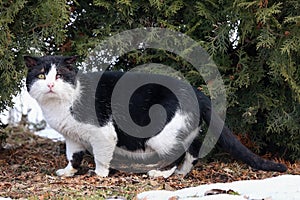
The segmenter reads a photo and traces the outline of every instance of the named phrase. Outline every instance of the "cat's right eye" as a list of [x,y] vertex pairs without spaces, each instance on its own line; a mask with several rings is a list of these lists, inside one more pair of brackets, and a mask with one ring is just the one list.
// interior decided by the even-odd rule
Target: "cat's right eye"
[[45,77],[46,79],[45,74],[40,74],[36,77],[39,79],[45,79]]

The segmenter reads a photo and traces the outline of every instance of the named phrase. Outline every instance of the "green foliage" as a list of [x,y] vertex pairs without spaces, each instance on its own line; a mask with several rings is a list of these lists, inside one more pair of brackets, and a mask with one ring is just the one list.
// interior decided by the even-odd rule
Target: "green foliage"
[[[274,0],[211,0],[207,1],[163,0],[88,0],[66,1],[57,0],[31,1],[0,1],[0,42],[0,71],[1,95],[0,111],[11,105],[10,98],[17,92],[24,74],[24,68],[21,55],[26,54],[58,54],[86,56],[97,44],[110,36],[123,31],[140,27],[156,27],[167,28],[182,32],[197,41],[208,51],[217,65],[223,77],[228,94],[228,104],[227,121],[235,133],[246,134],[259,146],[261,153],[270,152],[292,160],[299,159],[300,155],[300,110],[299,106],[300,98],[300,70],[299,66],[300,58],[300,2],[293,0],[282,1]],[[113,68],[118,69],[129,70],[138,65],[154,62],[170,66],[183,75],[196,87],[204,87],[205,83],[198,71],[177,55],[160,50],[148,49],[130,52],[120,58]],[[233,38],[233,30],[235,29],[238,37]],[[150,70],[156,74],[161,70]]]
[[21,81],[24,76],[24,66],[22,56],[25,54],[35,54],[50,53],[63,44],[66,38],[66,26],[69,21],[70,7],[67,3],[67,1],[56,0],[38,1],[27,1],[23,0],[11,1],[5,0],[7,1],[0,1],[0,82],[0,111],[2,111],[9,106],[12,106],[11,98],[18,93],[21,86]]
[[[299,15],[300,2],[296,1],[286,1],[282,3],[278,1],[255,1],[251,2],[247,1],[236,0],[233,7],[240,17],[239,31],[241,37],[238,45],[235,51],[241,51],[244,56],[238,58],[236,62],[237,68],[231,72],[234,79],[229,81],[230,86],[238,89],[235,93],[238,106],[230,107],[228,112],[237,116],[237,119],[228,117],[230,122],[237,132],[243,132],[249,134],[255,141],[261,145],[263,151],[267,151],[276,152],[280,155],[284,154],[292,160],[299,159],[300,153],[299,143],[300,131],[299,103],[300,101],[300,79],[299,63],[300,57],[300,37],[299,28],[300,24]],[[244,120],[236,120],[240,117]]]

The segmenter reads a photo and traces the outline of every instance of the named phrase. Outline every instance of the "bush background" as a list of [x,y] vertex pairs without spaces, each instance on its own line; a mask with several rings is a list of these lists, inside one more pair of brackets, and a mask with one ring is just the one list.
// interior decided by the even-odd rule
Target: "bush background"
[[[227,122],[244,143],[255,151],[262,154],[270,153],[291,160],[296,160],[300,158],[300,70],[299,66],[300,58],[300,2],[296,0],[279,1],[265,0],[248,1],[242,0],[210,0],[206,1],[168,0],[118,0],[114,1],[102,0],[81,0],[73,1],[51,0],[36,1],[30,0],[21,0],[9,1],[0,1],[0,112],[12,105],[12,96],[18,93],[26,72],[22,57],[24,55],[44,55],[49,54],[72,55],[76,54],[84,58],[93,47],[103,40],[114,34],[127,30],[140,27],[161,27],[179,31],[198,41],[200,45],[206,49],[213,58],[219,69],[226,86],[228,103]],[[141,52],[130,52],[118,60],[114,69],[121,68],[127,70],[143,63],[158,62],[172,66],[179,71],[196,87],[205,87],[200,74],[187,63],[171,53],[152,49]],[[232,41],[232,30],[236,30],[238,37]]]

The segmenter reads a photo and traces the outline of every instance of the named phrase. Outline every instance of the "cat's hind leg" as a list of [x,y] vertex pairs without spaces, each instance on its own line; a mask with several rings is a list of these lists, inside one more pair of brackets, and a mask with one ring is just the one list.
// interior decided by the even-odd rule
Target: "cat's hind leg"
[[83,154],[84,156],[85,149],[82,145],[71,140],[66,138],[66,151],[68,162],[68,164],[65,168],[57,170],[56,173],[59,176],[64,176],[68,177],[72,176],[77,172],[83,158]]
[[186,176],[192,169],[195,164],[197,163],[198,159],[199,152],[201,147],[201,140],[199,137],[195,137],[193,141],[190,145],[187,151],[173,163],[175,165],[172,169],[168,170],[162,170],[164,171],[158,170],[152,170],[148,172],[148,176],[151,177],[162,177],[167,178],[172,175],[175,174]]
[[[167,178],[174,174],[182,175],[185,176],[190,172],[193,167],[197,162],[197,157],[195,157],[191,154],[188,152],[186,152],[184,156],[184,158],[181,165],[178,168],[178,163],[174,163],[177,164],[172,168],[168,170],[152,170],[148,172],[148,176],[152,178],[161,177]],[[181,157],[180,159],[182,160]]]
[[185,155],[183,162],[180,167],[180,168],[175,171],[175,174],[177,174],[185,176],[192,170],[193,166],[197,163],[198,159],[199,152],[201,147],[201,142],[199,137],[196,137],[191,144],[188,150]]
[[184,160],[182,164],[175,172],[175,174],[186,176],[192,169],[193,167],[197,162],[197,157],[195,157],[189,153],[187,152],[185,156]]
[[167,178],[174,174],[178,169],[179,164],[183,162],[182,161],[185,157],[186,153],[183,154],[183,155],[178,158],[177,159],[176,161],[171,164],[172,165],[167,166],[168,170],[167,169],[161,170],[151,170],[147,172],[148,176],[152,178],[161,177]]

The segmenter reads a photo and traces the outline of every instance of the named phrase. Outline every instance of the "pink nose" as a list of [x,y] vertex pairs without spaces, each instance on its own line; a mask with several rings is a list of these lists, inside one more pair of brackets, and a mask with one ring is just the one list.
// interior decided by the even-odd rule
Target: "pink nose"
[[48,86],[51,90],[54,86],[54,83],[48,83],[47,87]]

